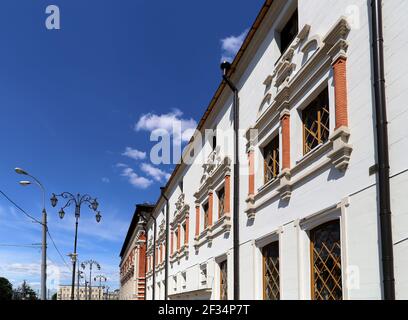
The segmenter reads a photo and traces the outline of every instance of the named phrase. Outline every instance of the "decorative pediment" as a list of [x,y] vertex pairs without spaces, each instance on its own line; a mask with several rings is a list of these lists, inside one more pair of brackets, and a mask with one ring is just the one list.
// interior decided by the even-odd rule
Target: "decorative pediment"
[[172,220],[171,224],[174,228],[178,223],[182,223],[189,215],[190,206],[189,205],[185,203],[185,195],[183,192],[178,198],[178,199],[175,205],[176,206],[176,210],[174,213],[173,222]]
[[215,185],[225,178],[226,175],[230,175],[231,171],[231,161],[229,157],[222,158],[218,154],[219,150],[218,146],[213,153],[215,154],[211,156],[211,159],[216,159],[211,165],[211,167],[204,165],[204,173],[201,180],[201,185],[198,191],[193,196],[199,201],[208,194],[209,190],[213,189],[213,185]]
[[220,147],[218,145],[215,150],[211,152],[207,159],[207,160],[203,165],[202,167],[204,171],[202,177],[200,181],[203,184],[208,177],[211,176],[214,171],[220,163],[221,162],[221,158],[219,155],[220,151]]

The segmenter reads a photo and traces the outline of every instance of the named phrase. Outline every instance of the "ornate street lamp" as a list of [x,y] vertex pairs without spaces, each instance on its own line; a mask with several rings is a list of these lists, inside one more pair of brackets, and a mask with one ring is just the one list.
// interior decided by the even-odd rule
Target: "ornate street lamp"
[[94,281],[97,281],[99,278],[99,300],[101,300],[101,288],[103,288],[102,285],[102,281],[106,282],[108,280],[106,276],[102,275],[97,275],[96,277],[95,275]]
[[84,261],[81,265],[81,266],[84,270],[88,264],[89,266],[89,300],[92,300],[92,268],[94,264],[97,268],[99,270],[101,269],[100,265],[97,261],[93,260],[86,260],[88,261]]
[[[99,223],[101,219],[101,215],[99,211],[97,211],[99,204],[96,198],[93,198],[87,194],[83,195],[78,194],[75,196],[68,192],[64,192],[61,194],[57,195],[53,193],[50,200],[52,207],[56,207],[58,203],[58,198],[62,198],[65,202],[65,205],[60,209],[59,214],[59,218],[63,219],[65,215],[64,209],[74,204],[75,206],[75,219],[76,217],[75,228],[74,251],[73,255],[76,257],[77,255],[77,245],[78,225],[81,209],[82,204],[87,204],[90,209],[96,212],[96,221]],[[74,300],[75,281],[76,267],[76,259],[72,259],[73,267],[72,273],[71,296],[71,300]]]

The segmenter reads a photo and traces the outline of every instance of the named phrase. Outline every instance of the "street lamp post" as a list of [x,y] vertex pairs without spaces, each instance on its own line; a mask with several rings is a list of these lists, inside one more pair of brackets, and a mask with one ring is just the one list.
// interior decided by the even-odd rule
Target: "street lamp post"
[[[42,200],[42,223],[41,221],[42,229],[42,251],[41,274],[41,299],[46,301],[46,276],[47,278],[46,271],[47,267],[46,263],[47,249],[47,215],[45,207],[45,190],[41,182],[36,178],[24,170],[20,168],[15,168],[15,173],[23,175],[30,177],[41,190],[43,195]],[[26,186],[31,185],[31,181],[20,181],[21,186]]]
[[105,300],[110,300],[109,297],[109,291],[110,287],[109,286],[105,286],[106,290],[105,296]]
[[72,204],[76,205],[75,206],[75,216],[76,220],[75,225],[75,231],[74,250],[72,262],[73,264],[72,276],[71,293],[71,300],[74,300],[75,281],[76,267],[77,245],[78,223],[79,221],[81,208],[82,204],[88,204],[89,208],[96,212],[96,221],[99,223],[101,219],[101,215],[99,211],[97,211],[99,205],[96,198],[93,198],[87,194],[83,195],[78,194],[75,196],[68,192],[63,192],[62,194],[58,195],[53,194],[51,198],[51,204],[54,208],[57,204],[59,197],[64,199],[66,202],[64,206],[60,209],[59,214],[60,218],[63,219],[65,215],[64,209],[68,207]]
[[79,269],[78,267],[78,271],[77,273],[78,277],[77,282],[77,300],[80,300],[80,279],[83,279],[85,274],[84,273],[83,271],[79,270]]
[[99,278],[99,285],[98,289],[99,293],[99,300],[101,300],[101,295],[102,281],[106,282],[108,278],[103,275],[97,275],[94,279],[94,281],[97,281]]
[[92,300],[92,269],[93,265],[95,265],[99,271],[101,269],[100,265],[97,261],[91,260],[87,260],[81,264],[82,268],[86,269],[85,268],[86,265],[89,265],[89,300]]

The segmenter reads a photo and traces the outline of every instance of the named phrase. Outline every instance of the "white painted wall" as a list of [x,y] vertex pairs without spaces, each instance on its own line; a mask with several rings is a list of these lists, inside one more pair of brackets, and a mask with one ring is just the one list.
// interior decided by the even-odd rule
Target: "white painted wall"
[[[310,251],[308,230],[303,227],[317,213],[322,213],[316,221],[324,221],[328,214],[337,214],[341,220],[342,232],[343,277],[344,299],[382,299],[378,215],[375,175],[369,177],[369,168],[376,163],[371,62],[369,34],[369,12],[368,1],[362,0],[299,0],[300,30],[306,23],[311,26],[308,38],[318,36],[322,39],[342,16],[347,17],[352,28],[348,36],[347,73],[350,139],[353,149],[349,166],[344,176],[331,166],[323,168],[295,187],[289,203],[284,205],[277,197],[271,200],[257,212],[254,221],[250,222],[245,214],[248,189],[248,170],[246,160],[245,138],[240,134],[240,155],[242,163],[240,170],[240,228],[241,254],[240,263],[241,299],[262,299],[261,264],[261,253],[256,241],[274,232],[280,233],[281,299],[310,299]],[[403,0],[384,1],[384,14],[387,78],[387,99],[389,113],[391,170],[394,175],[405,170],[408,146],[408,126],[404,125],[408,117],[407,105],[408,63],[403,63],[408,44],[404,32],[399,32],[407,27],[408,2]],[[184,258],[169,269],[169,294],[177,298],[201,299],[208,298],[206,294],[195,292],[203,288],[200,284],[200,265],[207,263],[209,297],[219,299],[219,273],[217,258],[227,254],[229,281],[229,298],[233,297],[233,281],[232,236],[215,238],[211,247],[203,246],[197,255],[193,247],[195,231],[195,201],[194,194],[198,189],[203,170],[200,163],[185,167],[179,178],[183,178],[185,198],[190,207],[190,244],[189,259]],[[264,25],[269,25],[266,31],[262,26],[253,42],[258,46],[249,48],[242,61],[245,67],[238,67],[239,78],[235,79],[240,90],[240,129],[245,130],[255,124],[264,94],[264,80],[273,73],[275,63],[281,54],[275,40],[276,32],[282,25],[296,1],[275,1],[275,8],[281,8],[269,13]],[[300,99],[294,100],[291,106],[291,154],[292,168],[302,157],[302,140],[301,121],[298,110],[302,108],[319,86],[326,82],[329,87],[331,120],[330,131],[334,131],[334,95],[332,70],[328,69],[315,83],[311,83]],[[405,192],[408,188],[408,174],[401,174],[392,179],[392,193],[394,224],[394,242],[408,238],[408,201]],[[206,122],[205,128],[232,129],[231,112],[232,94],[227,90],[222,95],[212,114]],[[408,241],[395,245],[395,262],[398,298],[408,298],[408,284],[407,265]],[[170,200],[170,215],[172,219],[180,192],[175,181],[168,193]],[[263,182],[261,151],[257,148],[256,153],[256,189],[260,188]],[[219,132],[217,139],[222,151],[233,159],[232,149]],[[210,152],[207,141],[205,147],[197,153],[198,159],[206,158]],[[163,202],[157,209],[157,222],[159,226],[163,218]],[[279,131],[279,123],[271,127],[267,137]],[[152,280],[149,276],[147,287],[148,299],[151,294]],[[181,275],[185,271],[187,281],[184,289],[181,284]],[[156,283],[162,283],[164,270],[157,274]],[[298,64],[303,58],[298,50],[294,59]],[[317,165],[324,161],[322,156],[311,165]],[[214,222],[216,219],[216,201],[214,201]],[[162,297],[162,284],[161,291],[156,297]]]

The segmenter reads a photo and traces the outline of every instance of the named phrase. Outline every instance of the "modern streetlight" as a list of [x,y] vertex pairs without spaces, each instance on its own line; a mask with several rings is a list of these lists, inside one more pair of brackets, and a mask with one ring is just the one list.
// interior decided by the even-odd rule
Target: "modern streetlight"
[[89,300],[92,300],[92,268],[94,264],[97,268],[99,270],[101,269],[100,264],[96,261],[92,260],[88,260],[84,262],[81,265],[82,268],[85,269],[86,265],[89,265]]
[[83,195],[78,194],[75,196],[68,192],[64,192],[60,195],[53,194],[50,200],[52,207],[56,207],[58,202],[58,198],[62,198],[65,202],[66,201],[64,206],[60,208],[59,214],[59,218],[63,219],[65,215],[64,209],[68,207],[73,204],[75,205],[75,219],[76,217],[75,228],[74,251],[72,259],[73,268],[72,271],[71,298],[71,300],[74,300],[75,280],[76,271],[77,251],[77,245],[78,225],[80,214],[82,204],[87,204],[90,209],[96,212],[96,221],[99,223],[101,219],[101,215],[99,211],[97,211],[99,204],[96,198],[93,198],[87,194]]
[[[41,273],[41,299],[46,301],[46,277],[47,277],[46,273],[47,267],[46,263],[47,249],[47,215],[45,207],[45,189],[40,181],[26,171],[20,168],[15,168],[15,172],[18,174],[27,176],[31,178],[37,186],[41,189],[42,193],[42,198],[43,202],[42,207],[42,223],[41,221],[42,229],[42,252]],[[32,182],[27,180],[28,181],[20,181],[20,185],[24,186],[28,186],[32,184]]]
[[99,278],[99,300],[101,300],[101,295],[102,281],[106,282],[107,281],[107,277],[103,275],[97,275],[96,277],[95,275],[94,281],[97,281]]

